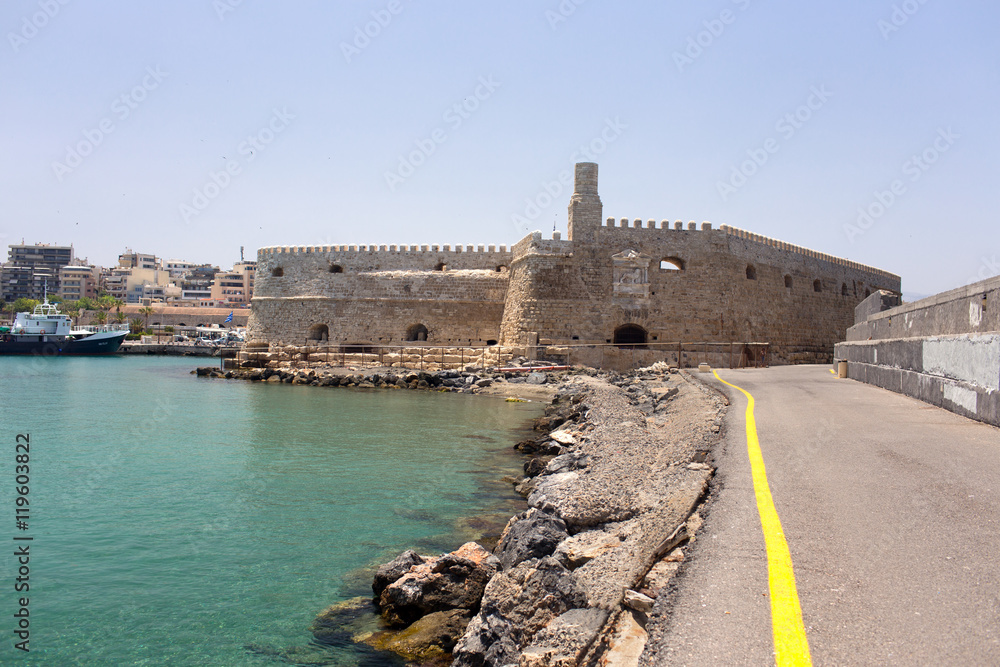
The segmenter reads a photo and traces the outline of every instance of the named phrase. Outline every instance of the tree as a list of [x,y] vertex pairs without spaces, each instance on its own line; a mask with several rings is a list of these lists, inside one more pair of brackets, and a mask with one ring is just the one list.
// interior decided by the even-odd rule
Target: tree
[[141,306],[138,311],[140,314],[144,316],[145,321],[144,325],[144,329],[148,329],[148,324],[149,316],[155,313],[155,309],[151,306]]
[[80,311],[77,307],[73,306],[68,307],[64,306],[61,312],[66,315],[70,317],[75,325],[80,315]]
[[125,323],[128,319],[127,314],[122,312],[118,310],[113,317],[114,321],[119,324]]
[[75,306],[81,310],[96,310],[98,307],[94,300],[88,297],[83,297],[76,302]]
[[144,324],[142,318],[134,318],[130,320],[129,319],[130,333],[135,334],[142,334]]
[[114,306],[116,299],[107,295],[105,295],[98,298],[97,303],[97,307],[102,311],[107,312],[111,310]]
[[17,299],[11,307],[11,311],[15,313],[24,312],[33,312],[34,308],[40,303],[37,300],[24,298],[23,297]]
[[103,325],[107,323],[108,316],[106,311],[100,310],[94,314],[93,319],[94,324]]
[[121,312],[121,308],[126,304],[124,300],[117,298],[112,299],[112,304],[118,314]]

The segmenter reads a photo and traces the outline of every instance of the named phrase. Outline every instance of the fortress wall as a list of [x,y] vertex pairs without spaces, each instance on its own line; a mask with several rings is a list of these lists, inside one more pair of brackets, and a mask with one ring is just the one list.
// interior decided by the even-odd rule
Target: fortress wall
[[491,340],[498,340],[504,302],[386,299],[311,297],[289,298],[255,297],[248,327],[252,340],[280,343],[305,344],[315,325],[327,325],[330,344],[345,343],[367,343],[402,346],[407,340],[407,331],[412,325],[423,324],[428,330],[426,344],[482,345]]
[[[442,264],[449,270],[484,270],[505,272],[513,255],[505,246],[426,246],[384,246],[278,246],[261,248],[258,252],[258,263],[254,290],[268,296],[282,296],[325,295],[334,279],[357,274],[384,271],[434,271]],[[281,277],[273,275],[277,269],[282,273]]]
[[[527,254],[512,261],[510,282],[500,341],[507,345],[566,343],[585,343],[604,342],[597,333],[606,319],[609,306],[607,297],[608,287],[595,292],[586,283],[583,268],[595,273],[601,268],[585,257],[586,253],[577,252],[572,256],[563,255]],[[607,274],[610,281],[610,261]]]
[[489,246],[315,246],[262,248],[258,254],[258,273],[249,327],[252,340],[300,342],[318,325],[327,325],[331,341],[399,343],[409,326],[420,323],[428,328],[428,342],[465,344],[497,339],[503,346],[611,344],[617,328],[630,323],[646,330],[648,343],[705,342],[771,342],[774,363],[831,361],[834,347],[854,321],[854,309],[867,294],[882,289],[899,294],[900,278],[884,271],[730,227],[714,229],[707,223],[603,218],[595,163],[576,164],[576,181],[569,205],[569,240],[545,239],[535,231],[510,248]]
[[[311,335],[315,326],[326,324],[331,342],[370,342],[397,343],[405,341],[408,327],[422,323],[428,330],[428,343],[474,342],[498,339],[507,285],[511,253],[503,246],[452,248],[448,246],[382,246],[383,250],[372,246],[268,247],[258,251],[258,269],[252,315],[247,326],[252,341],[301,343]],[[331,273],[331,265],[340,270]]]
[[[610,219],[595,232],[593,243],[573,242],[571,256],[546,255],[536,241],[536,253],[521,254],[532,245],[522,241],[515,249],[501,340],[508,345],[521,345],[529,334],[538,333],[541,344],[604,344],[612,341],[615,328],[625,324],[638,324],[648,331],[648,342],[746,341],[771,342],[775,362],[830,361],[834,346],[853,322],[854,309],[866,291],[880,287],[899,291],[898,276],[754,235],[702,226],[659,223]],[[648,288],[631,295],[615,288],[613,255],[629,250],[648,257]],[[660,269],[660,260],[670,258],[684,269]],[[747,279],[747,266],[752,266],[756,279]]]

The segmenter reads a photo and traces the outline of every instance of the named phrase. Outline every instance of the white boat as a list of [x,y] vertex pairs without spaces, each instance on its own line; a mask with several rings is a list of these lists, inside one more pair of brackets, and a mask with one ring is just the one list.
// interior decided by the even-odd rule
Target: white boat
[[9,327],[0,327],[0,354],[38,354],[46,356],[71,355],[102,355],[116,353],[129,331],[128,324],[118,324],[73,328],[71,318],[59,312],[55,305],[49,303],[46,296],[45,301],[35,306],[33,313],[21,312],[16,314],[13,324]]

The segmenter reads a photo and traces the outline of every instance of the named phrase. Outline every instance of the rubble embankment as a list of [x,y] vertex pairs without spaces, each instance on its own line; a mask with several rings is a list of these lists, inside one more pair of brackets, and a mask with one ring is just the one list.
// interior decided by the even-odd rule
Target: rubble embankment
[[[374,602],[382,616],[383,630],[355,638],[383,651],[389,649],[416,663],[459,666],[636,664],[645,644],[647,615],[682,563],[686,546],[702,523],[697,510],[713,473],[709,453],[720,435],[726,400],[685,372],[660,364],[625,375],[578,368],[571,372],[516,374],[476,370],[423,372],[384,368],[362,373],[330,369],[199,370],[199,374],[318,386],[386,387],[516,395],[531,388],[546,393],[552,401],[534,425],[538,435],[515,445],[525,456],[524,477],[513,481],[530,508],[511,518],[492,552],[472,541],[447,554],[428,556],[407,551],[379,568],[373,584]],[[340,615],[353,612],[335,607],[317,618],[318,640],[323,629],[338,625]]]
[[201,377],[233,379],[312,386],[446,391],[451,392],[514,396],[525,398],[547,400],[551,398],[560,379],[572,374],[568,372],[555,373],[532,371],[528,368],[512,371],[486,370],[470,366],[463,370],[420,371],[408,369],[379,367],[360,370],[316,364],[308,368],[247,368],[224,370],[214,367],[200,367],[191,372]]

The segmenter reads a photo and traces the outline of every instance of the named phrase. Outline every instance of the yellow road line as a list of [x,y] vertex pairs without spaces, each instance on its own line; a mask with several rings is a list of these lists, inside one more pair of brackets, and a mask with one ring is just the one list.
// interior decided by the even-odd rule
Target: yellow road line
[[776,663],[777,667],[796,666],[807,666],[812,664],[798,596],[790,553],[768,484],[764,462],[757,433],[754,414],[755,400],[749,392],[724,380],[713,369],[713,374],[721,382],[743,393],[748,399],[745,417],[747,444],[757,505],[765,540],[771,601],[772,628]]

